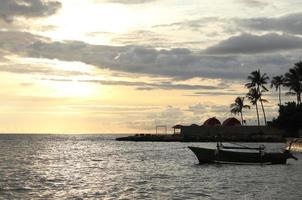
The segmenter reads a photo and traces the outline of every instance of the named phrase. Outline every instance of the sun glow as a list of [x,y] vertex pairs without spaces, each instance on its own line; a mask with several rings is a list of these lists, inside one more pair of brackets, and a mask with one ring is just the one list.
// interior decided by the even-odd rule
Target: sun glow
[[58,82],[52,81],[46,81],[46,85],[50,88],[53,94],[58,97],[85,97],[94,96],[98,94],[98,91],[99,89],[95,84],[78,82],[79,81],[70,81],[66,82],[56,81]]
[[[55,24],[56,28],[46,33],[41,33],[48,35],[54,39],[61,40],[80,40],[87,40],[91,39],[90,33],[119,33],[126,32],[132,27],[137,25],[137,19],[135,19],[134,15],[129,8],[123,5],[106,3],[101,5],[97,4],[93,4],[93,5],[88,2],[82,1],[64,1],[64,5],[63,10],[56,15],[47,19],[46,18],[46,22],[51,24]],[[104,43],[108,42],[108,38],[102,38],[98,37],[96,43]]]

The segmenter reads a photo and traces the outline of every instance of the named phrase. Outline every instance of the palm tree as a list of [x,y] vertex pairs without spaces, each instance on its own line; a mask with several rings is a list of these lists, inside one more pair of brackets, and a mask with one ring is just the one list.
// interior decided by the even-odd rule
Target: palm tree
[[260,98],[260,96],[259,92],[257,92],[256,88],[251,88],[247,94],[246,96],[250,101],[253,104],[251,105],[255,105],[256,109],[257,118],[258,124],[258,126],[260,126],[259,113],[258,109],[258,105],[257,103]]
[[269,79],[269,78],[266,73],[262,74],[261,73],[259,69],[258,70],[251,72],[247,79],[251,82],[248,82],[245,86],[249,89],[255,88],[257,93],[259,93],[259,100],[262,108],[265,124],[267,124],[266,116],[263,104],[263,102],[266,102],[266,100],[264,101],[261,97],[263,92],[269,91],[268,90],[265,85],[266,85]]
[[234,100],[236,101],[230,105],[231,111],[231,113],[235,114],[235,115],[240,113],[241,117],[242,126],[243,124],[244,123],[242,110],[245,108],[251,109],[250,108],[250,106],[248,105],[244,105],[244,97],[238,97]]
[[280,76],[276,76],[272,78],[271,82],[271,86],[270,86],[271,88],[275,87],[276,91],[278,90],[279,96],[279,107],[281,104],[281,88],[284,84],[285,83],[285,79],[282,75]]
[[289,69],[289,72],[285,74],[285,86],[289,87],[290,92],[287,94],[295,94],[297,97],[297,104],[301,104],[301,100],[302,84],[302,63],[301,61],[297,63],[296,62],[294,68]]

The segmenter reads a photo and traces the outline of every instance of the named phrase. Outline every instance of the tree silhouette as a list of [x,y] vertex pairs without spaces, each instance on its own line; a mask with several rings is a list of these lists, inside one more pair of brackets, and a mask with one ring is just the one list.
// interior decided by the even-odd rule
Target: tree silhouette
[[250,106],[248,105],[244,105],[244,97],[238,97],[234,100],[236,101],[230,105],[231,111],[230,109],[231,113],[232,113],[236,115],[236,114],[240,114],[241,116],[241,120],[243,126],[244,121],[243,116],[243,112],[241,111],[245,108],[251,109],[250,108]]
[[273,88],[273,86],[276,90],[277,92],[278,90],[279,98],[279,107],[282,104],[281,99],[281,88],[285,83],[285,79],[282,75],[280,76],[276,76],[272,78],[271,83],[271,88]]
[[256,109],[257,118],[258,124],[258,126],[260,126],[259,113],[258,109],[258,105],[257,103],[260,98],[260,96],[256,89],[255,88],[251,88],[247,94],[246,96],[250,101],[253,104],[251,105],[255,105]]
[[[263,102],[267,102],[266,100],[262,99],[262,93],[268,91],[268,90],[265,85],[266,85],[269,79],[269,78],[266,73],[262,74],[261,74],[260,70],[256,70],[256,71],[251,72],[247,79],[248,79],[249,82],[244,85],[249,89],[255,88],[256,91],[254,92],[258,93],[259,99],[254,99],[257,101],[259,100],[262,108],[264,118],[265,126],[267,123],[266,116],[263,104]],[[257,102],[255,104],[257,108]],[[259,121],[258,119],[258,123],[259,125]]]
[[302,84],[302,63],[301,61],[297,63],[296,62],[293,68],[289,69],[289,73],[288,71],[285,75],[285,83],[284,85],[288,87],[290,91],[286,94],[290,94],[298,96],[297,97],[297,104],[301,104],[301,100]]
[[287,137],[299,137],[299,130],[301,130],[302,128],[302,104],[298,105],[297,106],[296,102],[288,102],[283,105],[280,105],[279,110],[279,115],[277,119],[274,119],[273,124],[279,128],[283,129],[287,131]]

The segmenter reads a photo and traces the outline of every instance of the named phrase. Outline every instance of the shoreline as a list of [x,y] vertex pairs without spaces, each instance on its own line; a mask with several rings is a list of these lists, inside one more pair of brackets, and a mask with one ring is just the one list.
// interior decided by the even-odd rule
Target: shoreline
[[[145,142],[217,142],[217,141],[216,137],[207,137],[189,138],[185,138],[182,136],[178,134],[173,135],[165,134],[160,135],[156,134],[138,134],[134,135],[121,137],[116,138],[117,141],[124,141]],[[277,137],[272,137],[259,136],[255,137],[244,137],[246,138],[240,137],[222,137],[222,140],[226,142],[246,142],[257,143],[261,142],[270,143],[283,143],[287,142],[287,138]]]

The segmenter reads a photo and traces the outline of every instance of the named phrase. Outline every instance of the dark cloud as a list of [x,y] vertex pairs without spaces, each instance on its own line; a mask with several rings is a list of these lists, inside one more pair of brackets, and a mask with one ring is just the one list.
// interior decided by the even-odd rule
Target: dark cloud
[[[41,42],[37,42],[30,46],[26,50],[28,56],[40,58],[58,59],[68,61],[78,61],[93,65],[102,68],[110,69],[116,71],[121,71],[131,73],[135,73],[159,76],[163,76],[174,77],[182,79],[186,79],[194,77],[226,77],[231,78],[240,77],[247,72],[243,69],[238,69],[242,62],[239,57],[233,56],[219,56],[203,55],[199,53],[192,52],[188,49],[184,49],[158,50],[151,48],[132,46],[115,47],[111,46],[91,45],[84,43],[72,41],[65,42],[55,42],[49,43]],[[238,70],[230,71],[234,66]]]
[[[181,21],[168,24],[161,24],[152,27],[155,28],[162,28],[177,31],[185,30],[189,30],[197,32],[200,32],[204,35],[208,35],[212,37],[216,35],[232,35],[243,32],[256,31],[261,33],[266,32],[279,32],[291,34],[302,35],[302,12],[298,12],[276,17],[270,17],[248,18],[230,18],[208,17],[199,18],[199,19]],[[264,6],[267,4],[262,1],[238,0],[242,3],[251,7],[259,7]],[[208,28],[213,25],[214,31]]]
[[234,19],[235,23],[239,26],[247,29],[259,31],[278,31],[286,33],[297,34],[302,35],[302,12],[291,14],[290,14],[279,17],[258,18],[244,19]]
[[33,0],[0,0],[0,18],[8,22],[12,21],[14,17],[43,17],[52,15],[57,12],[58,9],[61,8],[61,3],[57,1],[53,1]]
[[[102,80],[79,80],[79,82],[91,83],[95,83],[103,85],[118,86],[131,86],[136,87],[137,90],[152,90],[156,89],[169,90],[214,90],[223,89],[224,87],[219,85],[219,86],[198,85],[186,84],[177,84],[170,82],[167,81],[165,82],[154,83],[142,82],[126,81]],[[61,81],[73,81],[75,80],[69,79],[60,79],[62,78],[56,79],[46,79],[44,80]]]
[[[295,46],[300,45],[300,40],[296,41],[294,45],[290,39],[294,37],[284,35],[252,36],[247,37],[255,40],[252,46],[246,46],[245,42],[241,43],[240,37],[227,40],[212,48],[206,50],[207,54],[199,51],[192,51],[186,48],[177,48],[169,50],[135,46],[115,46],[93,45],[82,42],[76,41],[54,42],[46,38],[33,35],[28,33],[12,32],[0,32],[0,51],[2,51],[23,56],[37,58],[58,59],[64,61],[77,61],[93,65],[102,69],[109,69],[113,71],[130,73],[135,74],[144,74],[150,76],[164,76],[176,79],[189,79],[195,77],[217,78],[230,79],[234,78],[239,79],[245,78],[247,73],[260,66],[263,71],[273,71],[280,74],[286,71],[284,68],[291,66],[293,62],[301,59],[301,51],[297,50],[293,51],[293,47],[288,47],[291,45]],[[280,39],[287,42],[284,46],[292,51],[276,53],[277,47],[279,47],[281,42],[276,39]],[[276,40],[269,40],[278,44],[270,43],[262,38],[272,36]],[[258,47],[260,52],[267,52],[264,54],[256,54],[252,56],[247,53],[255,53]],[[147,87],[141,87],[140,89],[152,89],[152,85]],[[270,47],[265,46],[255,39],[258,39]],[[236,54],[237,53],[245,53],[248,55]],[[231,55],[224,55],[221,53],[227,53]],[[270,50],[274,53],[269,55]],[[285,41],[284,38],[290,38]],[[243,44],[243,47],[238,46]]]
[[251,54],[267,52],[272,52],[285,50],[298,49],[302,49],[302,38],[290,35],[269,34],[258,36],[259,35],[244,34],[239,35],[231,37],[205,50],[206,53],[215,54]]
[[27,47],[28,49],[28,47],[36,42],[41,41],[50,41],[48,38],[32,34],[27,32],[13,31],[0,31],[0,51],[8,51],[12,53],[13,54],[22,54]]
[[[243,92],[238,92],[226,90],[222,91],[215,90],[217,91],[205,91],[195,92],[194,94],[184,95],[185,96],[238,96],[245,97],[248,90],[247,90]],[[263,96],[271,98],[273,97],[274,98],[275,96],[275,100],[278,100],[276,94],[274,92],[270,91],[265,93],[264,92]],[[244,85],[244,83],[241,84]]]

